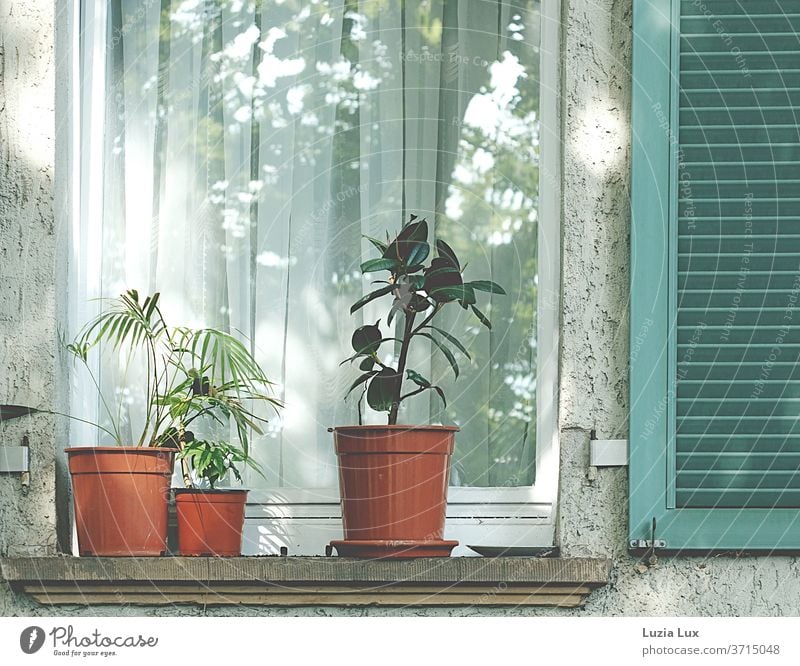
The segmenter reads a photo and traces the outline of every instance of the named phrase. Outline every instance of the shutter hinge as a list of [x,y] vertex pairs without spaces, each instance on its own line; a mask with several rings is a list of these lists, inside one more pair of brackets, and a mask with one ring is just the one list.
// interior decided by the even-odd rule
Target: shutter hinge
[[649,565],[655,565],[658,560],[656,550],[666,548],[667,544],[666,540],[662,539],[656,539],[656,517],[652,518],[651,539],[631,539],[629,543],[632,549],[647,549],[642,559]]

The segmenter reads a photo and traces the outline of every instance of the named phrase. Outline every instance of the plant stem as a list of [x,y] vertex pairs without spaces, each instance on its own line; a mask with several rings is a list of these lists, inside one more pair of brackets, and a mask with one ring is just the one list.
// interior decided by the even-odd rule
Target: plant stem
[[[119,447],[123,445],[119,424],[120,418],[115,418],[100,388],[99,383],[90,366],[85,360],[81,359],[84,364],[93,383],[98,393],[101,402],[108,416],[114,431],[112,434],[106,429],[97,424],[87,421],[82,422],[95,426],[99,429],[111,434]],[[74,420],[83,421],[77,418]]]
[[442,303],[437,303],[433,310],[411,333],[412,336],[416,334],[428,324],[434,317],[438,313],[442,306]]
[[[191,480],[191,475],[188,462],[184,456],[181,456],[181,465],[184,484],[186,488],[192,488],[193,484]],[[183,423],[180,423],[179,427],[178,446],[182,454],[185,447],[185,428]]]
[[405,321],[404,330],[398,364],[398,376],[395,397],[393,401],[388,420],[389,425],[395,425],[397,421],[398,412],[401,400],[403,379],[412,333],[414,320],[417,314],[414,311],[409,310],[405,312]]

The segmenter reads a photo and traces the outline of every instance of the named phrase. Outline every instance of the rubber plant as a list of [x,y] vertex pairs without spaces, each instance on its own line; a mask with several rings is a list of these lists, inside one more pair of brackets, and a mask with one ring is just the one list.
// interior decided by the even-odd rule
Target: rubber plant
[[[175,451],[181,459],[185,486],[192,488],[191,466],[202,469],[204,477],[233,468],[233,461],[250,462],[249,450],[251,433],[261,434],[265,419],[255,413],[254,405],[264,402],[276,409],[281,405],[270,393],[270,382],[246,346],[231,334],[212,328],[169,327],[162,313],[159,293],[141,298],[135,289],[107,301],[100,314],[84,326],[68,349],[77,361],[85,365],[98,390],[107,425],[93,424],[112,438],[116,447],[78,447],[67,449],[72,480],[80,553],[100,555],[156,555],[166,552],[167,500]],[[110,407],[89,362],[90,354],[101,348],[124,358],[128,366],[136,362],[144,368],[143,395],[144,417],[140,431],[131,443],[122,438],[121,416]],[[234,424],[239,445],[203,440],[204,452],[197,456],[201,442],[196,442],[191,427],[205,419],[224,427]],[[97,496],[105,498],[104,506],[93,505]]]
[[[491,330],[491,322],[478,306],[478,292],[505,295],[504,288],[490,280],[464,281],[463,268],[454,250],[442,239],[435,240],[435,253],[432,257],[427,221],[414,215],[393,240],[367,239],[381,255],[361,263],[362,274],[386,273],[385,278],[373,281],[376,288],[351,305],[351,315],[378,298],[391,299],[386,319],[389,326],[396,324],[398,335],[383,335],[379,321],[356,328],[351,339],[353,354],[342,363],[358,362],[361,373],[350,387],[345,397],[359,389],[359,425],[333,428],[339,467],[345,538],[331,543],[340,554],[369,557],[447,556],[457,542],[443,540],[447,482],[456,426],[397,425],[400,406],[406,400],[433,390],[446,406],[445,391],[417,370],[408,367],[409,351],[416,340],[430,340],[433,351],[444,356],[457,378],[459,373],[457,354],[470,358],[467,348],[454,334],[434,324],[443,308],[459,306],[473,314],[480,324]],[[388,413],[387,426],[363,425],[361,405],[364,399],[373,410]],[[383,345],[394,345],[397,360],[382,360]]]

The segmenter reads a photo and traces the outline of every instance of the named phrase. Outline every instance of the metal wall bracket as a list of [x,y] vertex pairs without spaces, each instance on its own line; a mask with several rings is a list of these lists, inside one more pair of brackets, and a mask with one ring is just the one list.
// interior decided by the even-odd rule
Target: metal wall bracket
[[619,467],[628,465],[628,440],[624,439],[607,440],[593,439],[590,442],[590,465],[596,467]]
[[0,473],[22,474],[29,472],[29,446],[0,446]]

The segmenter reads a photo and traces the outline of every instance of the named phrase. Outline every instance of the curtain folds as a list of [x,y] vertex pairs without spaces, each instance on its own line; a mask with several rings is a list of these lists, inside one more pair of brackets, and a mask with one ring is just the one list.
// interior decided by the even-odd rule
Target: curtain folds
[[[373,249],[362,237],[395,234],[411,212],[428,218],[432,236],[447,240],[467,265],[466,278],[489,278],[506,287],[508,297],[480,295],[494,326],[490,333],[456,305],[437,324],[462,339],[473,360],[461,359],[461,376],[455,381],[449,365],[430,345],[415,347],[409,365],[445,388],[449,403],[445,410],[435,394],[412,402],[401,416],[403,422],[446,422],[461,426],[452,483],[473,486],[525,486],[534,482],[536,415],[537,212],[539,179],[539,3],[531,0],[320,0],[314,3],[297,0],[87,0],[84,9],[80,244],[73,262],[73,321],[92,313],[89,298],[114,296],[128,288],[161,292],[165,314],[175,324],[217,326],[247,338],[287,406],[281,418],[271,417],[267,434],[255,440],[254,451],[267,477],[249,476],[249,487],[333,488],[338,483],[329,426],[357,422],[355,403],[341,400],[358,369],[338,366],[350,353],[350,335],[356,326],[386,318],[386,304],[370,304],[352,318],[348,307],[371,286],[358,269]],[[137,421],[136,371],[105,357],[101,365],[101,385],[117,396],[119,413],[129,425]],[[72,407],[92,414],[93,387],[79,375]],[[90,432],[76,428],[74,436],[86,443]],[[367,420],[382,423],[386,415],[369,413]]]

